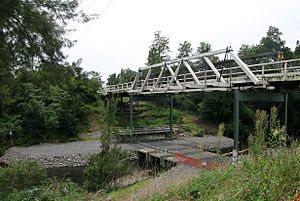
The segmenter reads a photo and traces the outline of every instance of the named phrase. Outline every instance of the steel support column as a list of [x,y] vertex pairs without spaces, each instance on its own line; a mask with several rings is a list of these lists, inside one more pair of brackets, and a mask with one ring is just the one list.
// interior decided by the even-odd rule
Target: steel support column
[[131,94],[130,99],[130,130],[131,140],[133,140],[133,134],[132,136],[133,130],[133,97]]
[[172,140],[173,136],[173,98],[174,97],[170,96],[170,114],[169,118],[170,122],[170,136],[169,136]]
[[287,131],[288,121],[288,93],[285,93],[284,96],[285,109],[284,114],[284,122],[286,135],[287,135]]
[[233,157],[233,161],[234,163],[237,159],[238,155],[239,137],[239,113],[240,97],[240,93],[238,89],[235,89],[234,92],[234,142]]

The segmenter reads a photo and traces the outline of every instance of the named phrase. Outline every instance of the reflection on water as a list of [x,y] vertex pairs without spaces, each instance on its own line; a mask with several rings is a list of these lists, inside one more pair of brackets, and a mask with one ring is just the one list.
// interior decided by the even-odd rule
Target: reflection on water
[[49,177],[70,178],[73,181],[79,184],[83,184],[84,180],[84,170],[85,166],[80,166],[78,167],[61,167],[47,168],[47,173]]

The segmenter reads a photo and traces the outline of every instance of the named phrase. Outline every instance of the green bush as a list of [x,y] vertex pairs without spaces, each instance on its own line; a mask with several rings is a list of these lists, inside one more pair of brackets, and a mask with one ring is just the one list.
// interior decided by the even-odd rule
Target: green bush
[[70,181],[71,180],[66,181],[62,181],[52,180],[42,185],[33,187],[25,190],[20,191],[16,191],[12,193],[9,194],[6,198],[2,198],[2,200],[7,201],[33,201],[31,200],[40,201],[67,201],[80,200],[84,200],[85,192],[85,191],[76,184]]
[[132,169],[132,164],[130,160],[130,155],[128,152],[124,151],[116,147],[112,147],[109,151],[105,152],[102,151],[101,153],[92,155],[90,159],[89,166],[85,170],[85,184],[88,190],[96,191],[100,189],[105,189],[110,190],[117,185],[117,179],[121,177],[130,173]]
[[46,170],[39,165],[38,166],[37,162],[31,161],[23,161],[21,162],[16,162],[11,165],[7,167],[0,167],[0,191],[1,193],[6,192],[11,192],[14,190],[20,190],[33,186],[38,185],[42,183],[42,181],[46,179]]

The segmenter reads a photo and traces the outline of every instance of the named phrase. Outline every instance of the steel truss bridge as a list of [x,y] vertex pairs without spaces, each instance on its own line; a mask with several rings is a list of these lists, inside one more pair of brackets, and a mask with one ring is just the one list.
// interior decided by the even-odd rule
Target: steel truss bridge
[[[296,59],[262,62],[254,64],[247,64],[230,48],[223,49],[155,64],[148,66],[139,68],[137,73],[133,82],[126,83],[115,85],[106,85],[101,89],[101,93],[105,98],[114,95],[130,97],[130,130],[134,130],[133,123],[133,101],[162,101],[170,103],[170,134],[172,137],[172,122],[173,124],[172,111],[173,103],[172,98],[172,94],[195,92],[218,92],[234,91],[234,147],[233,154],[236,159],[238,150],[239,138],[239,108],[241,102],[278,102],[285,103],[285,117],[284,124],[287,129],[288,107],[288,95],[284,89],[299,89],[300,79],[300,58]],[[218,58],[224,57],[224,61],[220,62],[214,62]]]
[[[229,48],[219,50],[164,62],[149,66],[139,68],[135,78],[133,82],[126,83],[115,85],[108,85],[103,88],[101,92],[103,95],[116,94],[129,94],[136,95],[157,94],[174,93],[195,92],[230,91],[234,89],[239,89],[243,90],[252,89],[272,89],[277,86],[284,86],[296,84],[292,87],[298,87],[298,83],[300,79],[300,58],[296,59],[268,62],[248,65]],[[212,58],[226,54],[232,59],[227,66],[225,65],[218,67],[212,62]]]

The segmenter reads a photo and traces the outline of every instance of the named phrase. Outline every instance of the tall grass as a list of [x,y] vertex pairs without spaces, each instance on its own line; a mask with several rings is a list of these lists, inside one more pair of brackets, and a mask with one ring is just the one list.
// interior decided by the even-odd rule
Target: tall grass
[[[300,144],[294,141],[289,148],[284,146],[286,143],[286,136],[285,129],[281,127],[278,118],[278,112],[277,108],[273,107],[269,116],[266,111],[256,110],[256,119],[253,134],[249,136],[250,151],[250,155],[239,162],[237,166],[230,166],[226,168],[219,168],[212,171],[202,171],[197,178],[186,185],[174,190],[171,190],[164,194],[154,196],[150,200],[154,201],[171,200],[273,200],[300,200],[300,162],[299,158],[300,152]],[[220,124],[218,136],[221,136],[224,126]],[[272,150],[272,154],[267,154],[266,149]]]
[[170,200],[293,200],[298,196],[300,196],[300,159],[299,161],[300,148],[299,143],[290,148],[280,148],[272,158],[261,155],[261,156],[241,161],[237,167],[229,167],[226,169],[218,169],[211,171],[202,171],[197,178],[188,184],[177,189],[160,195],[155,196],[149,200],[155,201]]

